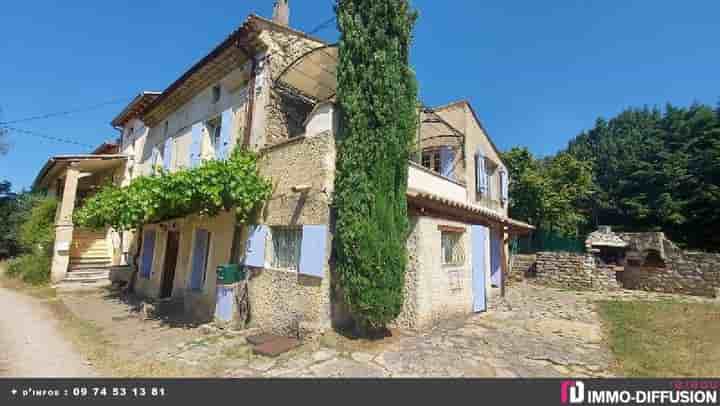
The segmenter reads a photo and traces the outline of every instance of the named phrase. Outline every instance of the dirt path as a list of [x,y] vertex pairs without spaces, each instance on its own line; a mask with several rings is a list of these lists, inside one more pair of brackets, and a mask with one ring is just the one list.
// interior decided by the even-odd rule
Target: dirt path
[[95,372],[60,333],[57,320],[45,306],[37,299],[16,292],[6,288],[0,288],[0,376],[11,377],[81,377],[94,376]]

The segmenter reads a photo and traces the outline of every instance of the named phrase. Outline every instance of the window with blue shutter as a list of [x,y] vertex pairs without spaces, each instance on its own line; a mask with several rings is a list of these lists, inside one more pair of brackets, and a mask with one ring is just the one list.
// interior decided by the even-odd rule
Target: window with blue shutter
[[268,233],[268,227],[263,225],[255,225],[249,227],[249,233],[246,245],[245,259],[244,264],[247,266],[256,267],[260,268],[265,266],[265,253],[266,241]]
[[233,119],[233,114],[232,109],[228,109],[223,112],[221,117],[220,132],[219,142],[218,142],[216,154],[217,159],[222,160],[229,158],[232,148],[231,139]]
[[210,233],[204,229],[198,229],[195,233],[195,241],[193,251],[190,285],[190,290],[202,290],[205,280],[210,240]]
[[501,196],[501,200],[504,206],[507,203],[509,199],[508,194],[509,196],[509,189],[508,191],[509,185],[508,175],[507,173],[503,168],[500,172],[500,178]]
[[189,163],[190,161],[190,167],[193,168],[200,166],[202,159],[202,132],[204,127],[203,123],[197,123],[192,126],[191,136],[190,155]]
[[141,276],[146,279],[150,278],[152,271],[152,265],[154,257],[154,249],[156,236],[156,232],[153,230],[149,230],[144,232],[143,237],[142,247],[141,270]]
[[163,156],[163,168],[168,171],[171,169],[172,159],[172,153],[174,140],[172,138],[168,138],[164,143]]
[[304,225],[302,232],[302,240],[301,247],[300,262],[298,270],[300,274],[308,275],[322,278],[324,275],[327,239],[327,225]]
[[454,178],[454,170],[455,152],[450,146],[445,146],[440,149],[440,164],[441,168],[440,172],[442,176],[449,178]]

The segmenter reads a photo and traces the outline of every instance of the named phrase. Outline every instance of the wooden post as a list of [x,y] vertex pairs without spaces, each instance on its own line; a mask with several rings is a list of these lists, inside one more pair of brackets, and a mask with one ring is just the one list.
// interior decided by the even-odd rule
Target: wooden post
[[509,274],[509,271],[508,267],[509,263],[507,252],[506,250],[509,242],[508,235],[506,232],[506,227],[502,226],[500,229],[501,249],[500,247],[501,255],[501,273],[500,277],[501,281],[500,285],[501,291],[501,296],[504,297],[505,293],[506,278]]

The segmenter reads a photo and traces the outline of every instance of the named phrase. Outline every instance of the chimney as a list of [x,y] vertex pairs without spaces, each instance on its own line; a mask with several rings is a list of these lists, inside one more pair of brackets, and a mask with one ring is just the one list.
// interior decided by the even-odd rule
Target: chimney
[[290,11],[289,6],[289,0],[277,0],[274,7],[272,20],[276,23],[281,25],[288,26],[289,24]]

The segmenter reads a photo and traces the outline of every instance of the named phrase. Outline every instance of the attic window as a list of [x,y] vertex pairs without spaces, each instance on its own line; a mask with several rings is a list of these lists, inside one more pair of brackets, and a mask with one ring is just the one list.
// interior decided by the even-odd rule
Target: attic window
[[220,99],[221,93],[221,89],[220,85],[215,85],[217,86],[213,86],[212,91],[212,103],[217,103]]
[[422,166],[430,170],[440,173],[441,169],[440,150],[435,148],[431,149],[427,149],[422,152]]

